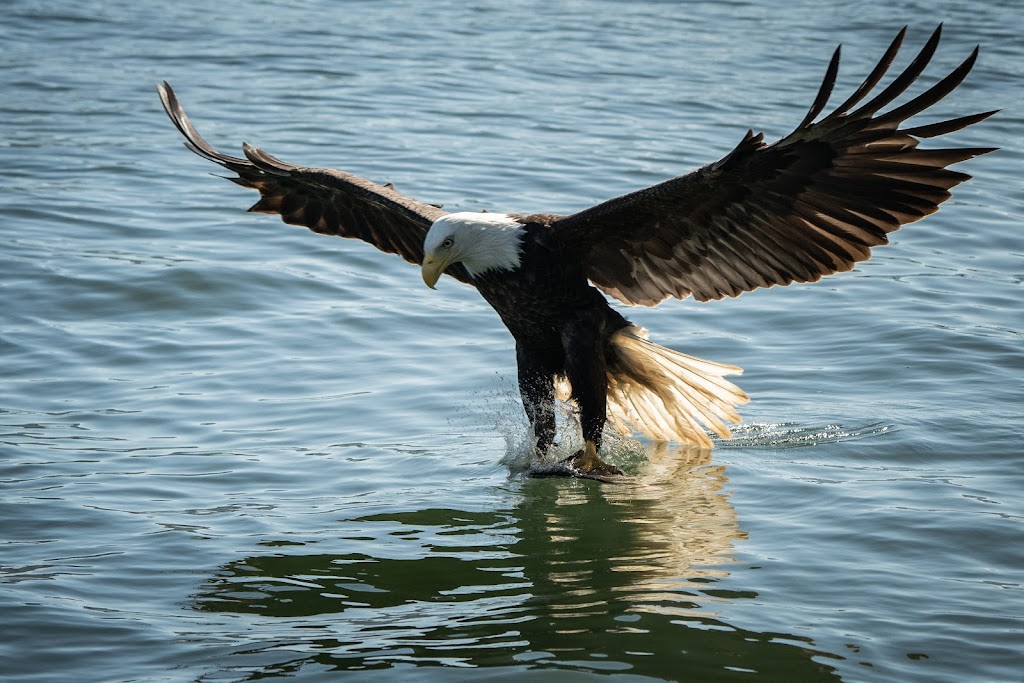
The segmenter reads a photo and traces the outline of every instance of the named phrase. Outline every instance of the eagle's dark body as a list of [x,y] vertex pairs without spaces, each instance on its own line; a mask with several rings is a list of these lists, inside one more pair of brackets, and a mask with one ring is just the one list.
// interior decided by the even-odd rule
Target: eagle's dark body
[[196,132],[167,83],[158,86],[165,109],[194,152],[238,174],[232,181],[261,192],[251,211],[280,214],[284,220],[319,233],[358,238],[422,266],[424,281],[432,287],[443,272],[476,287],[515,337],[522,400],[542,452],[551,444],[555,432],[554,400],[564,379],[579,409],[587,447],[578,468],[585,471],[604,466],[595,454],[606,419],[631,424],[651,437],[711,447],[705,427],[726,438],[730,435],[725,423],[740,420],[734,408],[748,397],[723,377],[740,369],[699,359],[646,342],[646,335],[609,306],[604,294],[630,305],[655,305],[669,297],[714,300],[762,287],[814,281],[832,273],[850,270],[899,227],[933,213],[968,176],[947,166],[993,150],[988,148],[919,149],[918,142],[964,129],[996,113],[990,111],[907,128],[904,121],[942,100],[962,82],[977,59],[977,48],[960,66],[913,98],[891,106],[919,77],[938,47],[940,26],[906,68],[875,95],[902,43],[906,29],[899,33],[862,84],[840,105],[822,117],[838,71],[839,49],[834,53],[822,84],[806,116],[790,134],[770,145],[751,132],[725,157],[694,172],[606,201],[572,215],[453,214],[347,172],[290,165],[246,144],[243,158],[219,153]]
[[524,227],[520,267],[511,271],[493,271],[470,279],[498,314],[515,339],[519,389],[534,428],[538,450],[546,450],[555,436],[554,383],[556,377],[565,377],[572,388],[572,397],[580,407],[584,439],[600,445],[606,410],[605,382],[609,363],[616,363],[615,351],[611,341],[613,333],[630,325],[629,321],[611,307],[604,296],[589,282],[585,268],[550,227],[555,215],[514,216]]

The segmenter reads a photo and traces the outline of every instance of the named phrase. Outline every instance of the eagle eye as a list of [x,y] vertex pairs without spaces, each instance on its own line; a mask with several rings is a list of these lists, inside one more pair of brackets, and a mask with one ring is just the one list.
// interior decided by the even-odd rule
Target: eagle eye
[[448,237],[442,242],[441,246],[447,249],[452,247],[454,242],[454,241],[452,237]]

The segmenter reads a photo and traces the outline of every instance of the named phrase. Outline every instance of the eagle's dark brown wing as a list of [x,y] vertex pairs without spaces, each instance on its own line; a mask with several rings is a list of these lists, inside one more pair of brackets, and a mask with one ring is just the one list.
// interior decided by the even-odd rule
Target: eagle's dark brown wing
[[696,171],[598,205],[552,222],[553,233],[582,253],[592,283],[628,304],[654,305],[668,297],[692,296],[702,301],[732,296],[760,287],[815,281],[828,274],[847,270],[870,256],[870,248],[887,243],[887,233],[936,211],[950,195],[949,189],[971,177],[945,167],[994,150],[987,148],[918,150],[918,139],[938,136],[975,124],[996,112],[988,112],[900,130],[903,121],[940,101],[962,81],[975,62],[977,49],[954,71],[920,95],[884,113],[876,114],[914,83],[935,52],[941,32],[941,25],[906,70],[870,101],[853,110],[882,79],[902,43],[906,28],[899,33],[870,75],[842,105],[815,123],[831,92],[838,68],[840,49],[835,52],[813,105],[797,130],[770,146],[750,131],[728,156]]
[[[186,146],[197,154],[235,172],[239,177],[229,179],[240,185],[258,190],[262,197],[248,211],[280,214],[286,223],[305,226],[318,233],[361,239],[385,252],[397,254],[411,263],[422,264],[424,238],[433,221],[447,213],[436,206],[415,200],[396,191],[389,185],[380,185],[356,175],[331,169],[301,167],[281,161],[257,148],[243,143],[244,158],[228,156],[217,151],[198,134],[185,113],[170,85],[165,82],[157,86],[164,109],[186,140]],[[457,265],[447,271],[464,282],[468,278],[463,268]]]

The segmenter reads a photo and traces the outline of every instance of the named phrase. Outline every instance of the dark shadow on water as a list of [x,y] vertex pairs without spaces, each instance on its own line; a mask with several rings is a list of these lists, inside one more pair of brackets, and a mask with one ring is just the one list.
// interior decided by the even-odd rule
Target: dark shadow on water
[[709,453],[649,448],[649,462],[629,483],[613,486],[591,481],[559,479],[514,479],[495,493],[499,504],[490,511],[459,511],[455,501],[441,501],[433,508],[366,516],[346,521],[336,538],[305,544],[269,544],[268,552],[228,563],[201,588],[193,603],[197,609],[230,617],[220,637],[241,646],[217,666],[216,680],[229,672],[240,679],[323,671],[376,671],[393,677],[437,666],[435,678],[527,677],[555,671],[690,680],[838,680],[828,661],[836,656],[816,650],[808,638],[793,634],[753,632],[728,624],[718,615],[734,602],[756,600],[757,594],[720,586],[734,564],[734,544],[746,538],[727,496],[725,467],[711,464]]

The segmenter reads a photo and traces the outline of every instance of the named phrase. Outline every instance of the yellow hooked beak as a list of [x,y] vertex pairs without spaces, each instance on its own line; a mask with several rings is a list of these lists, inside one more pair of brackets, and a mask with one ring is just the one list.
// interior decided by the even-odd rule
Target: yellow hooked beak
[[432,289],[436,289],[435,285],[438,280],[452,261],[452,254],[439,259],[432,254],[428,254],[424,259],[422,266],[422,277],[425,284]]

